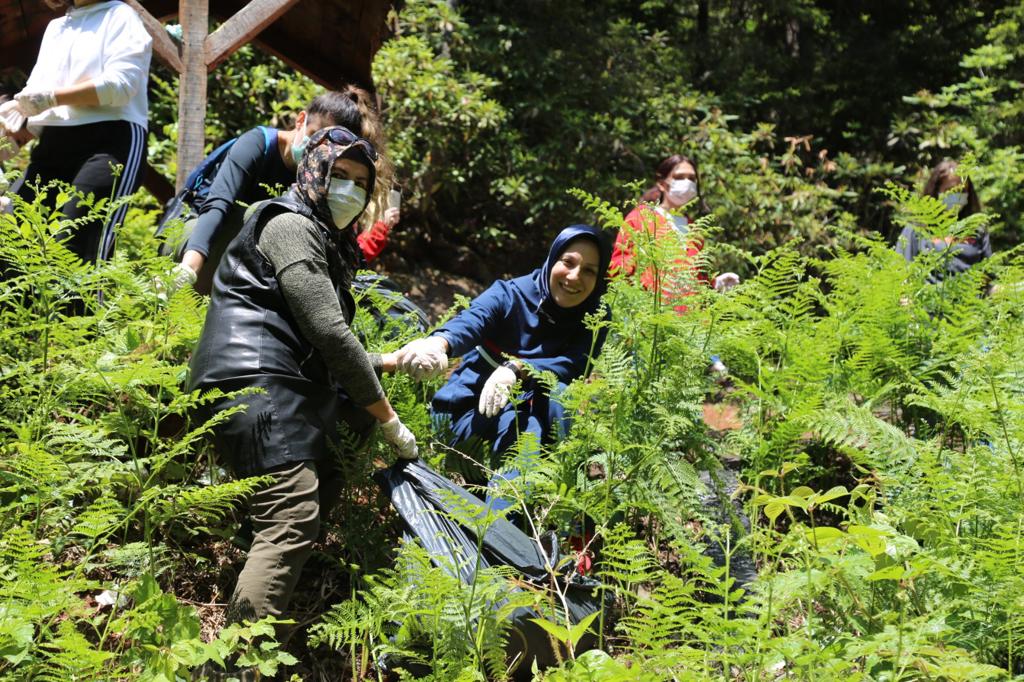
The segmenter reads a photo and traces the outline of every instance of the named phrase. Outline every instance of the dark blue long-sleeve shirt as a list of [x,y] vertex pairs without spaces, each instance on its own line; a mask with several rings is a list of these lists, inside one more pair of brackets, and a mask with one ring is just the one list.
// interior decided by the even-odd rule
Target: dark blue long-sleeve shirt
[[436,411],[459,413],[476,407],[483,386],[495,366],[476,349],[480,345],[499,364],[508,355],[539,370],[553,372],[560,382],[567,384],[584,373],[591,358],[599,355],[606,334],[603,328],[594,333],[584,323],[584,315],[598,309],[605,286],[603,278],[611,251],[601,240],[602,279],[589,298],[577,308],[562,309],[553,303],[548,290],[548,279],[552,266],[570,241],[581,236],[600,234],[594,227],[575,226],[565,229],[554,242],[545,266],[530,274],[506,281],[498,281],[471,302],[469,307],[435,332],[448,341],[450,357],[462,357],[462,363],[435,396],[432,405]]

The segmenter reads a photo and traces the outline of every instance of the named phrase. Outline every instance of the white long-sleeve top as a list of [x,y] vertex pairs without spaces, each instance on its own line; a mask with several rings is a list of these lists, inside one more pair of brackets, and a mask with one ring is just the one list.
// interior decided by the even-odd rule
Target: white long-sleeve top
[[148,115],[147,87],[152,48],[152,41],[137,13],[129,6],[118,0],[109,0],[77,8],[70,8],[65,15],[50,22],[45,30],[38,58],[26,85],[27,90],[51,90],[91,80],[95,86],[100,105],[91,107],[77,106],[57,106],[29,119],[28,126],[36,135],[43,126],[70,126],[103,121],[124,120],[147,127]]

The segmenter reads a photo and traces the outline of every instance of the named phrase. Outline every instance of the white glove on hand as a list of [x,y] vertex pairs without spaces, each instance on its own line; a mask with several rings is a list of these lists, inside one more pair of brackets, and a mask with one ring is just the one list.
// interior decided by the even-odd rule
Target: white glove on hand
[[437,376],[444,372],[448,366],[448,359],[446,351],[446,342],[440,336],[432,336],[410,341],[396,353],[396,364],[397,370],[407,374],[417,381]]
[[410,460],[418,458],[418,449],[415,438],[411,431],[400,421],[399,417],[396,416],[388,421],[380,424],[381,432],[385,440],[395,448],[397,452],[397,456],[402,459]]
[[54,91],[32,91],[24,90],[15,95],[15,99],[22,114],[28,117],[39,115],[49,109],[57,106],[56,97]]
[[478,406],[478,412],[487,417],[494,417],[508,404],[511,394],[511,390],[517,379],[516,373],[510,368],[503,366],[498,366],[487,380],[481,393]]
[[716,291],[720,292],[728,290],[739,284],[740,278],[736,273],[730,272],[726,272],[718,275],[715,279],[715,283],[714,287]]
[[171,273],[173,277],[173,282],[174,292],[186,286],[190,286],[195,284],[197,280],[197,273],[190,267],[184,263],[178,263],[172,269]]
[[25,115],[21,111],[17,101],[12,99],[0,104],[0,124],[5,129],[8,134],[12,135],[21,130],[27,120]]

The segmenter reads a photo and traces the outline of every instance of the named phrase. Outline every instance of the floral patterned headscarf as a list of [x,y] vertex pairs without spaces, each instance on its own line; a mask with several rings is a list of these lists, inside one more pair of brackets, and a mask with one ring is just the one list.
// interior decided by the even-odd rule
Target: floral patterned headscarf
[[[338,158],[344,157],[353,159],[369,167],[370,177],[366,193],[367,200],[363,207],[364,211],[373,193],[376,169],[370,153],[376,154],[369,142],[353,134],[346,128],[339,126],[333,126],[319,130],[312,135],[298,166],[296,182],[297,186],[297,197],[312,210],[315,215],[328,227],[334,224],[327,202],[327,194],[333,167]],[[352,142],[345,144],[334,141],[339,138],[352,138]],[[337,227],[343,230],[351,225]]]

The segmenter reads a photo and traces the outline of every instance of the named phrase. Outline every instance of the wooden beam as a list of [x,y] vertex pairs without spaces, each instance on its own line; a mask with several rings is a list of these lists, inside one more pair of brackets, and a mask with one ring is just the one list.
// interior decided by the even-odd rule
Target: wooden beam
[[124,0],[124,2],[133,8],[139,15],[147,31],[153,39],[153,52],[162,62],[178,74],[183,73],[184,67],[178,47],[168,35],[162,22],[157,19],[144,8],[138,0]]
[[178,145],[176,190],[180,191],[188,174],[203,159],[207,89],[207,71],[204,45],[208,34],[209,8],[208,0],[180,0],[179,17],[183,32],[183,59],[184,67],[179,80],[179,100]]
[[298,0],[252,0],[206,38],[206,66],[211,71],[242,45],[248,42],[298,2]]

